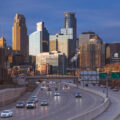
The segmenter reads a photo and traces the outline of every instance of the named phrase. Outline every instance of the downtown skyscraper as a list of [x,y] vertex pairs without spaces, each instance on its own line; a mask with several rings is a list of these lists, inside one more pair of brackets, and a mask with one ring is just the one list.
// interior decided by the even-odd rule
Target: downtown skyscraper
[[61,33],[65,35],[69,35],[70,39],[76,40],[76,22],[75,13],[71,12],[65,12],[64,15],[65,13],[64,24],[64,28],[61,29]]
[[16,14],[15,18],[14,19],[14,24],[12,30],[12,47],[13,51],[16,51],[25,56],[28,55],[28,49],[29,51],[28,47],[29,43],[28,45],[28,37],[27,32],[26,21],[24,15],[20,14]]
[[68,39],[74,40],[73,41],[73,51],[75,55],[76,51],[76,20],[75,13],[73,12],[65,12],[64,15],[65,13],[64,24],[64,28],[61,29],[61,34],[69,36],[68,37]]
[[49,50],[49,34],[47,29],[44,24],[44,22],[38,22],[37,25],[36,31],[30,34],[29,37],[29,55],[34,56],[36,56],[40,53],[44,52],[48,52]]

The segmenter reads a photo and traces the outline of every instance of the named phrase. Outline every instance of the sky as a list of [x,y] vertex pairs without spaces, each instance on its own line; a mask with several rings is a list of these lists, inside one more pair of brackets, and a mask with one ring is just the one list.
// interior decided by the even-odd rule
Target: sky
[[26,23],[28,32],[28,35],[36,30],[36,23],[42,21],[44,21],[46,27],[51,35],[58,33],[60,33],[60,29],[63,28],[64,24],[64,12],[74,12],[76,13],[77,25],[77,37],[83,32],[85,32],[92,31],[96,33],[102,38],[104,42],[108,43],[109,42],[120,42],[120,0],[0,0],[0,37],[2,32],[6,40],[8,45],[12,45],[12,28],[14,20],[16,13],[19,13],[24,15],[26,19]]

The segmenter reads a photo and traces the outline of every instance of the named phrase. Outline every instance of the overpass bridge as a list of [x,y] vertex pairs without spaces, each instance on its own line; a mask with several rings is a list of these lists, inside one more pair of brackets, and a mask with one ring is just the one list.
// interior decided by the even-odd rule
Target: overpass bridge
[[47,79],[67,79],[74,80],[78,80],[78,76],[64,75],[47,75],[43,76],[26,76],[26,80],[34,80]]

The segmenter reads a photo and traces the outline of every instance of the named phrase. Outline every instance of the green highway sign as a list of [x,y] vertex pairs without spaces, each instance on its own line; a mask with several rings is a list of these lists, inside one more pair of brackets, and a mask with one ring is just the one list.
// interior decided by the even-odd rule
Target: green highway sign
[[111,79],[120,79],[120,72],[112,72],[111,75]]
[[99,73],[99,78],[102,79],[106,79],[107,77],[107,73]]

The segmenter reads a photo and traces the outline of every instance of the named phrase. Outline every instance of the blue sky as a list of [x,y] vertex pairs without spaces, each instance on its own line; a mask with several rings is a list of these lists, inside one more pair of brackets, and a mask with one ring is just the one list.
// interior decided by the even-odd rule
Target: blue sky
[[[81,32],[92,31],[96,32],[103,40],[105,42],[119,42],[120,40],[120,0],[0,0],[0,31],[4,31],[4,36],[6,39],[8,44],[11,45],[12,43],[12,28],[14,20],[14,17],[16,13],[24,14],[26,21],[28,31],[28,35],[34,31],[36,30],[36,23],[40,21],[44,21],[47,28],[50,34],[54,34],[59,33],[61,28],[63,27],[64,19],[64,12],[68,11],[74,12],[76,13],[77,23],[77,34],[79,35]],[[1,36],[1,32],[0,33]]]

